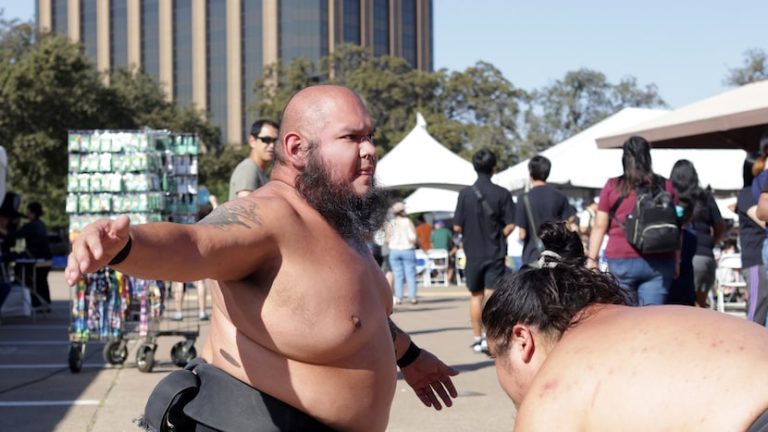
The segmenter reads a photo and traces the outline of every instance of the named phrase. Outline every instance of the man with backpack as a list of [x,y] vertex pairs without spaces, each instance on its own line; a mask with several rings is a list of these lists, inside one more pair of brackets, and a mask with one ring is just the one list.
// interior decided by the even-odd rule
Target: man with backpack
[[622,165],[624,174],[608,180],[600,194],[597,214],[590,237],[587,264],[591,269],[598,265],[598,251],[605,235],[610,235],[605,252],[609,271],[614,275],[622,287],[636,296],[639,305],[665,304],[679,259],[680,237],[679,215],[676,206],[678,200],[672,182],[653,173],[649,142],[641,137],[631,137],[623,145]]

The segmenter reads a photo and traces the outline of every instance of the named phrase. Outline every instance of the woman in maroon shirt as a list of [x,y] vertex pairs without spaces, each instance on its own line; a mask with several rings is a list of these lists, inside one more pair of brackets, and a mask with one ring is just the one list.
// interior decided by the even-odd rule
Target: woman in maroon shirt
[[[609,270],[616,278],[622,287],[635,295],[639,305],[665,304],[676,269],[676,253],[642,254],[629,244],[624,233],[624,222],[635,206],[637,197],[637,189],[652,186],[658,176],[663,180],[666,190],[677,203],[674,188],[670,181],[653,173],[650,150],[651,146],[644,138],[635,136],[628,139],[623,145],[622,163],[624,175],[609,179],[601,191],[597,213],[590,237],[587,262],[587,267],[597,267],[598,255],[605,234],[609,235],[605,256]],[[612,207],[623,196],[623,200],[615,210],[615,214],[610,215]]]

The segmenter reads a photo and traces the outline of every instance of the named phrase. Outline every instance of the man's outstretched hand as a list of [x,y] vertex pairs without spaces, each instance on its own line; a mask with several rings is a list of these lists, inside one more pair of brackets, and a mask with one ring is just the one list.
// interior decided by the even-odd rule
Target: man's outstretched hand
[[83,230],[72,244],[72,251],[69,255],[65,275],[68,286],[74,285],[83,274],[95,271],[107,265],[113,257],[117,255],[127,243],[129,239],[129,228],[130,222],[128,216],[120,216],[113,220],[103,219],[90,224]]
[[440,400],[441,398],[446,407],[452,406],[452,398],[456,398],[458,395],[450,376],[458,376],[458,371],[446,365],[431,353],[423,349],[415,361],[401,370],[403,376],[405,380],[414,390],[416,394],[425,406],[429,407],[433,407],[437,410],[441,410],[442,406]]

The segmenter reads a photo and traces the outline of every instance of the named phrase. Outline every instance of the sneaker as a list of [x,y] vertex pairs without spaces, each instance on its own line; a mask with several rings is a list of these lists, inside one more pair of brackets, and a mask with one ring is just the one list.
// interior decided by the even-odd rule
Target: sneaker
[[490,356],[490,352],[488,348],[487,342],[485,338],[483,338],[483,339],[475,341],[471,346],[471,347],[475,353],[483,353]]
[[171,318],[172,321],[181,321],[183,320],[183,316],[182,313],[178,312],[177,312],[173,314]]
[[416,298],[412,298],[410,301],[411,304],[414,305],[418,304],[418,300]]
[[204,312],[199,314],[199,320],[202,321],[207,321],[209,320],[209,316],[205,313]]
[[397,297],[393,297],[393,303],[394,305],[398,305],[402,304],[402,299]]
[[480,345],[481,347],[481,352],[489,356],[490,356],[490,351],[488,347],[487,340],[484,338],[483,338]]

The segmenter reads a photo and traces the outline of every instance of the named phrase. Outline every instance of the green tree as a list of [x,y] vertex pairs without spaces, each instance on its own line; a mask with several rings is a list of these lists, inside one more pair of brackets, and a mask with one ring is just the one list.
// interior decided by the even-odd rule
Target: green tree
[[764,50],[758,48],[754,48],[744,52],[742,62],[742,66],[730,69],[723,83],[730,86],[740,86],[754,82],[768,79],[768,56]]
[[68,224],[64,210],[66,188],[67,164],[64,160],[67,153],[67,134],[69,130],[104,129],[130,129],[148,127],[198,133],[209,147],[216,149],[220,147],[218,130],[207,122],[201,114],[190,107],[179,108],[164,100],[161,88],[145,74],[116,71],[111,77],[112,86],[104,86],[90,59],[83,53],[82,46],[70,42],[66,37],[49,34],[34,34],[32,25],[0,21],[0,141],[6,148],[9,157],[8,188],[21,194],[26,202],[39,200],[47,210],[46,218],[51,228],[62,228]]
[[603,73],[585,68],[569,72],[563,78],[544,88],[533,92],[528,100],[526,111],[523,117],[525,133],[525,141],[522,147],[534,153],[543,150],[576,134],[626,107],[660,107],[666,105],[654,84],[649,84],[643,88],[639,87],[636,78],[630,76],[623,79],[617,84],[611,84]]
[[388,56],[373,56],[368,49],[355,46],[343,46],[316,64],[300,58],[288,67],[274,66],[268,67],[265,78],[254,84],[257,102],[252,109],[257,117],[277,118],[291,95],[308,85],[323,82],[345,85],[359,93],[366,103],[377,128],[375,139],[380,156],[392,149],[414,126],[417,112],[421,112],[427,121],[430,133],[451,150],[468,158],[479,147],[488,147],[497,151],[502,167],[516,159],[518,100],[524,93],[516,89],[490,64],[481,62],[463,72],[450,73],[445,70],[430,72],[413,70],[403,58]]

